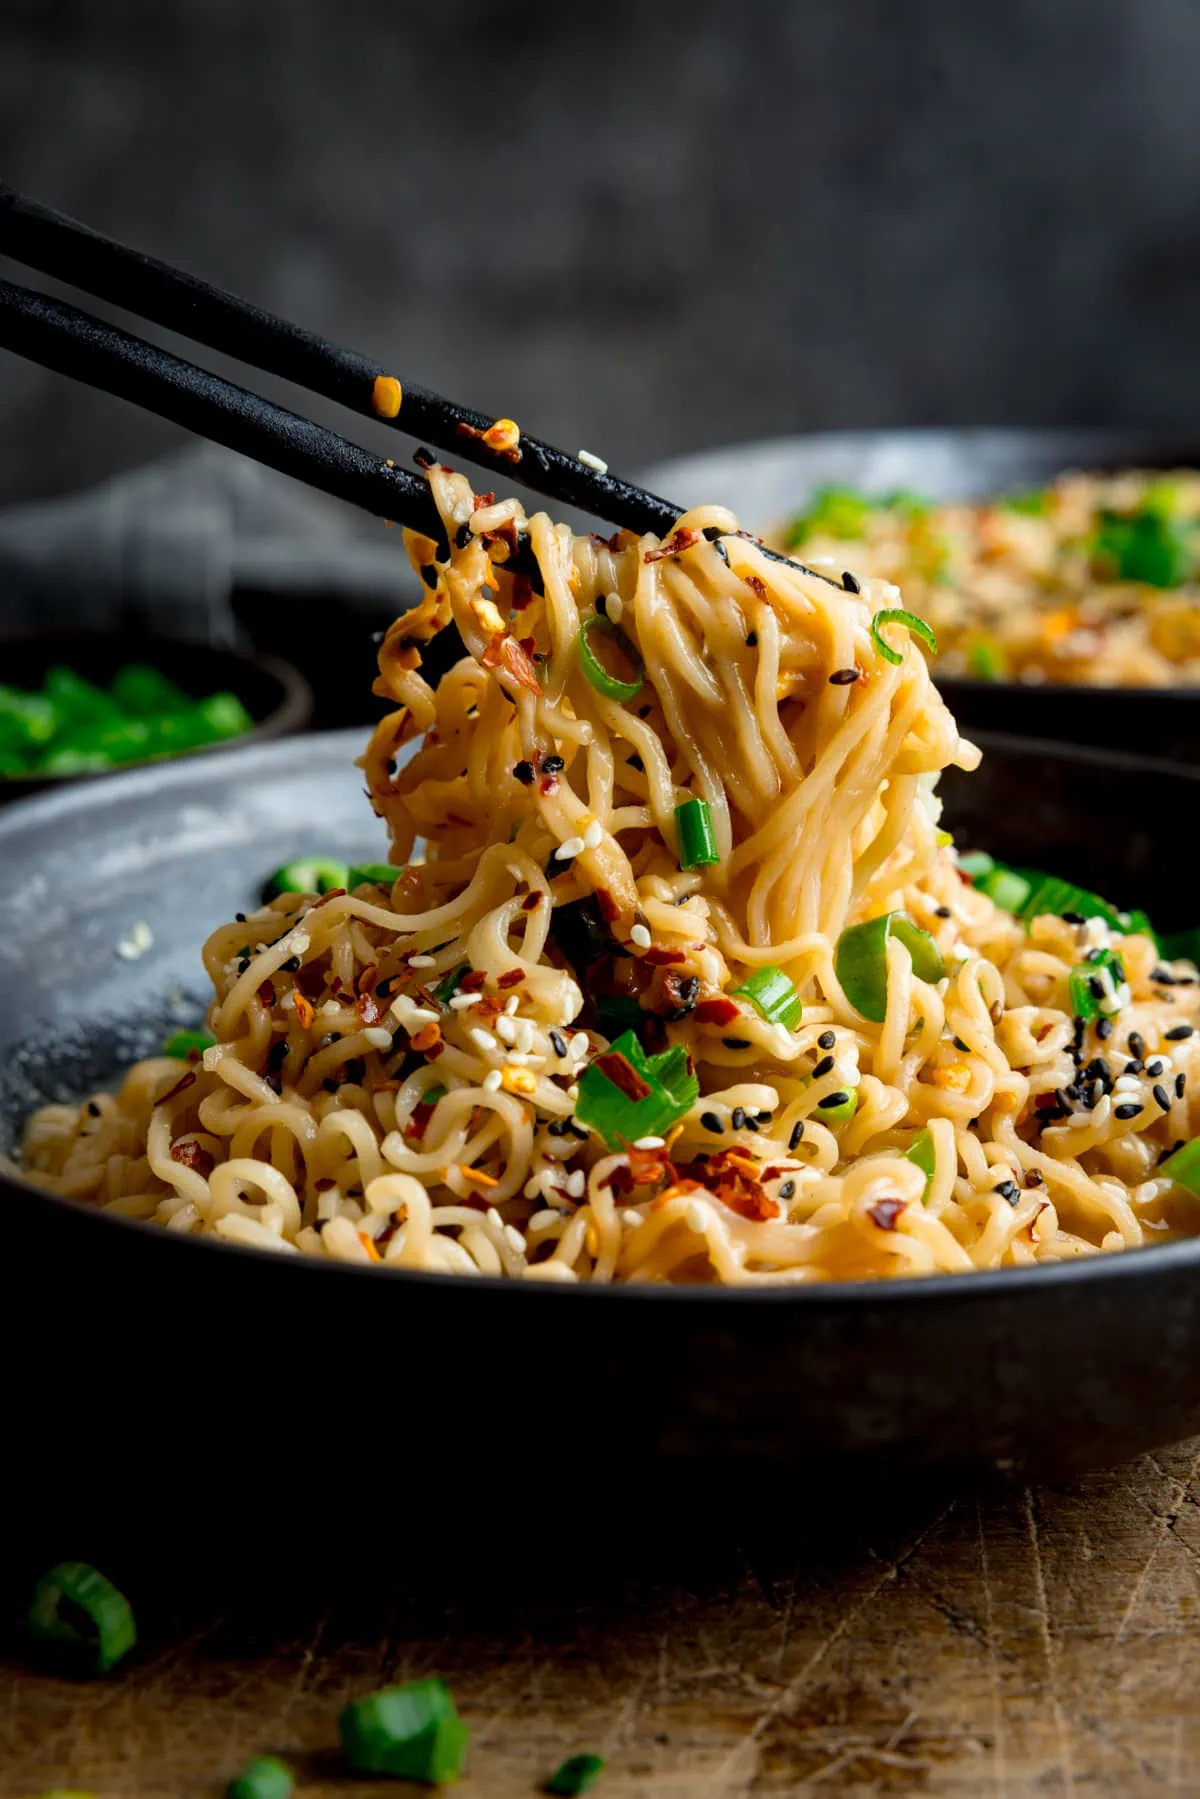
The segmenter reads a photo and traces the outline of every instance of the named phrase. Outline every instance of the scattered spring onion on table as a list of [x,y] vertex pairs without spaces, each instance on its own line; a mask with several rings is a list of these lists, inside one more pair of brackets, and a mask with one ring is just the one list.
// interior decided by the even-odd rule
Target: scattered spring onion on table
[[848,1000],[862,1016],[873,1022],[882,1023],[886,1017],[887,995],[887,942],[894,937],[909,952],[915,977],[932,984],[945,975],[944,960],[932,937],[913,923],[903,912],[892,912],[849,928],[841,933],[835,953],[835,969],[838,980]]
[[290,1769],[275,1756],[259,1756],[251,1761],[240,1776],[229,1784],[226,1799],[289,1799],[294,1790],[294,1781]]
[[119,1590],[91,1565],[81,1562],[61,1562],[38,1580],[28,1620],[31,1633],[38,1641],[67,1650],[88,1672],[104,1673],[116,1665],[136,1643],[137,1633],[131,1606]]
[[564,1761],[545,1785],[544,1792],[559,1799],[571,1799],[592,1791],[605,1765],[601,1757],[593,1753],[582,1753],[573,1756]]
[[444,1784],[459,1779],[469,1734],[468,1727],[458,1716],[453,1698],[444,1680],[432,1677],[370,1694],[346,1707],[339,1718],[339,1728],[347,1761],[356,1772],[382,1774],[433,1784]]
[[236,695],[224,691],[196,700],[148,665],[130,664],[120,670],[106,691],[67,667],[51,668],[38,692],[0,684],[0,775],[15,778],[95,772],[211,746],[252,730],[254,722]]

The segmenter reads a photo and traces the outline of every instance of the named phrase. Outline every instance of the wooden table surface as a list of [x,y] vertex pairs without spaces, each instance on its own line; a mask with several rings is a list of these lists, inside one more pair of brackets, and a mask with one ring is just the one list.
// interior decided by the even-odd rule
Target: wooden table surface
[[716,1799],[749,1794],[1105,1795],[1200,1793],[1199,1443],[1190,1443],[1074,1483],[953,1495],[860,1494],[851,1506],[760,1498],[753,1484],[719,1497],[701,1481],[662,1506],[630,1479],[624,1502],[590,1503],[586,1480],[547,1484],[540,1504],[510,1505],[502,1479],[462,1493],[430,1487],[401,1501],[363,1473],[347,1479],[343,1506],[308,1522],[308,1543],[338,1546],[336,1562],[278,1544],[277,1518],[304,1511],[304,1482],[229,1498],[236,1552],[203,1554],[212,1519],[190,1514],[186,1495],[146,1495],[142,1508],[173,1520],[174,1557],[116,1567],[136,1602],[143,1642],[120,1672],[79,1685],[31,1665],[16,1622],[30,1570],[19,1558],[5,1567],[0,1702],[0,1795],[15,1799],[63,1784],[108,1799],[197,1799],[216,1794],[251,1754],[272,1750],[293,1762],[301,1796],[403,1794],[418,1788],[347,1778],[337,1753],[336,1714],[354,1694],[435,1671],[447,1677],[473,1733],[462,1799],[530,1796],[562,1757],[586,1747],[607,1758],[598,1799]]

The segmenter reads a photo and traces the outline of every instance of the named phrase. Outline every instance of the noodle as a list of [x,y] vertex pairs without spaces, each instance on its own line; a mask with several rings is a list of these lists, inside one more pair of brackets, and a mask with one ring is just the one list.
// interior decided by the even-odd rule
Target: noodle
[[[1194,1036],[1165,1035],[1197,1014],[1194,971],[1160,966],[1151,937],[1048,914],[1026,928],[965,879],[937,822],[939,771],[976,766],[912,641],[893,664],[870,629],[883,584],[835,582],[772,559],[717,506],[689,511],[666,543],[621,532],[605,542],[475,496],[463,476],[436,466],[428,474],[451,548],[438,562],[431,541],[407,534],[426,594],[384,637],[375,691],[393,703],[360,762],[391,839],[395,881],[317,896],[289,893],[213,933],[204,948],[216,1042],[191,1069],[167,1059],[138,1063],[115,1096],[40,1110],[27,1125],[25,1178],[52,1190],[183,1233],[365,1264],[554,1281],[801,1283],[1014,1266],[1134,1246],[1195,1229],[1191,1197],[1157,1169],[1164,1153],[1190,1137]],[[636,1020],[646,1055],[683,1046],[700,1091],[664,1137],[615,1142],[580,1120],[581,1080],[618,1034],[614,1017]],[[935,943],[943,972],[932,978],[899,936],[886,939],[878,1024],[852,1005],[837,944],[845,929],[900,910]],[[1072,968],[1113,947],[1124,967],[1106,1016],[1085,1024],[1068,999]],[[453,620],[469,652],[433,691],[420,675],[421,649]],[[681,805],[703,799],[719,859],[683,867]],[[804,1004],[786,1023],[736,991],[771,970]],[[600,1069],[633,1099],[646,1082],[620,1054]]]

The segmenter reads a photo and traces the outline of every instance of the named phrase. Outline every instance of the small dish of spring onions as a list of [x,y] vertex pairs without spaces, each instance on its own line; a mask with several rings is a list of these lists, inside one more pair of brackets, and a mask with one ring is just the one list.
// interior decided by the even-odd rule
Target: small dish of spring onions
[[245,734],[253,728],[254,720],[237,695],[229,690],[195,698],[147,663],[127,663],[118,669],[110,684],[102,687],[69,666],[51,665],[36,691],[0,683],[0,778],[89,774],[205,748]]

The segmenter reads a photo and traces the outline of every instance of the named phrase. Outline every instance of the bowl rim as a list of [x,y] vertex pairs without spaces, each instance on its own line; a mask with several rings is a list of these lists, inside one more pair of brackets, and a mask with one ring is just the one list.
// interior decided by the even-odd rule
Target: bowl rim
[[[638,481],[654,490],[672,478],[672,471],[728,456],[739,457],[752,453],[780,453],[788,446],[811,448],[824,444],[868,447],[883,440],[910,440],[915,446],[957,440],[1008,445],[1041,441],[1050,449],[1056,442],[1095,443],[1099,452],[1105,447],[1114,455],[1124,443],[1132,455],[1135,445],[1172,447],[1172,432],[1153,426],[1031,426],[997,425],[949,426],[929,425],[818,430],[810,432],[787,432],[714,444],[674,456],[662,457],[637,475]],[[1105,703],[1133,704],[1138,699],[1168,700],[1172,704],[1192,703],[1200,698],[1200,685],[1158,686],[1112,686],[1059,682],[982,681],[972,676],[934,673],[937,682],[971,697],[1012,693],[1063,700],[1064,696],[1088,695]],[[1200,440],[1181,430],[1175,436],[1193,443],[1195,463],[1200,467]]]
[[[0,775],[0,805],[8,807],[81,782],[108,781],[118,775],[157,768],[214,753],[269,742],[301,731],[313,713],[314,697],[312,687],[299,668],[281,657],[226,645],[199,643],[194,645],[163,632],[136,633],[120,628],[111,631],[84,627],[59,630],[32,630],[0,635],[0,654],[11,649],[33,649],[43,644],[49,650],[56,639],[67,638],[77,641],[136,637],[144,649],[144,660],[153,663],[156,647],[167,644],[173,649],[193,648],[270,676],[280,687],[277,703],[247,731],[217,743],[199,746],[166,756],[98,770],[44,774],[35,770],[19,775]],[[20,790],[16,798],[6,799],[8,790]]]
[[[0,1150],[0,1191],[6,1203],[62,1215],[63,1229],[126,1231],[170,1254],[170,1243],[190,1254],[219,1254],[257,1263],[268,1256],[278,1265],[334,1276],[398,1280],[403,1284],[513,1293],[517,1291],[556,1295],[608,1292],[639,1303],[669,1297],[673,1304],[792,1303],[809,1307],[887,1305],[986,1300],[1023,1292],[1032,1281],[1034,1290],[1071,1284],[1200,1266],[1200,1236],[1121,1252],[1104,1252],[1067,1261],[951,1275],[899,1276],[891,1279],[746,1286],[661,1286],[649,1283],[547,1283],[487,1276],[455,1277],[378,1265],[362,1266],[295,1254],[281,1254],[204,1237],[181,1237],[151,1222],[127,1218],[45,1190],[23,1179],[15,1163]],[[1200,769],[1099,746],[1065,744],[981,731],[982,746],[1034,761],[1049,757],[1120,769],[1164,774],[1200,788]],[[181,790],[212,778],[203,758],[187,757],[117,772],[86,797],[88,806],[136,801],[140,789],[167,781]],[[251,767],[302,756],[340,755],[360,747],[369,727],[365,726],[229,747]],[[84,803],[82,789],[74,783],[20,800],[0,811],[0,868],[5,867],[4,844],[29,822],[53,824],[58,816]]]

